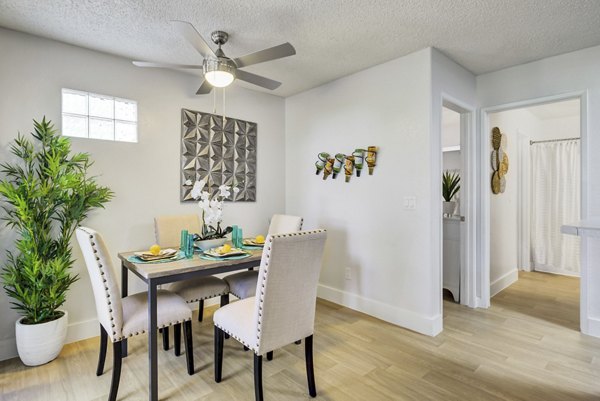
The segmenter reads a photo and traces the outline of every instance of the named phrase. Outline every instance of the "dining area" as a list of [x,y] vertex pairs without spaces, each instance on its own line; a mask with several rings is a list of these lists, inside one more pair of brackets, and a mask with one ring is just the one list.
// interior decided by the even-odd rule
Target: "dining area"
[[[263,359],[272,361],[276,350],[290,344],[304,347],[308,393],[313,397],[317,395],[313,361],[313,337],[317,286],[327,231],[322,229],[302,231],[303,219],[296,216],[273,214],[267,235],[244,238],[239,227],[228,227],[222,231],[232,236],[202,240],[201,235],[212,228],[197,214],[156,216],[154,222],[156,243],[145,250],[117,252],[121,266],[119,287],[117,270],[113,265],[113,257],[100,233],[88,227],[77,227],[76,236],[84,258],[91,282],[100,326],[100,343],[96,376],[104,374],[108,346],[110,342],[113,355],[109,401],[118,400],[121,371],[127,368],[128,342],[132,337],[143,335],[147,337],[148,382],[148,400],[160,400],[160,379],[159,360],[162,352],[172,352],[178,357],[184,354],[187,374],[193,377],[199,369],[213,369],[216,384],[228,377],[227,371],[223,376],[223,343],[237,342],[241,353],[253,354],[254,399],[264,400],[262,370]],[[212,315],[213,325],[214,355],[202,355],[202,361],[194,361],[193,334],[194,326],[204,320],[205,301],[218,300],[219,307]],[[133,294],[129,290],[130,277],[135,277],[147,285],[147,290]],[[192,320],[192,310],[197,310],[197,317]]]

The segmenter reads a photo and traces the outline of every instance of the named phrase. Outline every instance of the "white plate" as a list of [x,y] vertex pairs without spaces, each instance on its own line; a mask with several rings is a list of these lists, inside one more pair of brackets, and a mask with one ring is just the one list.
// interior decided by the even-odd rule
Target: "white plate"
[[218,248],[213,248],[204,252],[206,255],[219,258],[233,256],[244,255],[248,254],[248,253],[238,248],[233,248],[227,253],[222,254],[218,252]]

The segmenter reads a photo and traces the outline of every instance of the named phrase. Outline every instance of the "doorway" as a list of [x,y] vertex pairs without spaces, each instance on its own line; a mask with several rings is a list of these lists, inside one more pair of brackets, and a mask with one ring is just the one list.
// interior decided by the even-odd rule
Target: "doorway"
[[[582,96],[566,96],[561,98],[539,100],[501,107],[483,112],[482,151],[483,162],[488,159],[487,170],[492,178],[484,187],[482,179],[482,192],[488,201],[487,264],[482,264],[487,270],[488,296],[493,297],[509,287],[520,288],[526,284],[515,285],[518,279],[530,284],[527,291],[535,291],[535,282],[551,287],[561,283],[567,288],[580,288],[580,252],[579,237],[563,235],[560,231],[560,226],[580,219],[582,202],[581,181],[582,162],[581,142],[584,135]],[[578,290],[565,307],[572,320],[578,321],[582,302],[574,306],[572,300],[579,297]],[[500,184],[495,176],[494,167],[498,167],[503,158],[507,165]],[[502,134],[502,145],[498,151],[492,150],[496,126]],[[558,312],[559,304],[553,304],[552,308]],[[537,299],[537,309],[544,309]]]
[[439,189],[439,207],[443,210],[443,175],[446,171],[460,177],[460,188],[452,201],[456,202],[455,206],[440,213],[439,227],[441,248],[440,269],[440,299],[446,302],[455,302],[472,307],[476,307],[476,288],[477,284],[475,266],[477,252],[475,230],[477,219],[474,205],[476,172],[475,167],[475,159],[471,154],[475,149],[475,112],[472,107],[450,97],[443,96],[440,123],[440,140],[437,144],[440,160],[438,178],[434,183]]
[[443,213],[442,233],[443,237],[442,280],[443,296],[445,300],[451,300],[460,304],[461,228],[461,222],[465,220],[461,212],[461,201],[460,182],[462,175],[461,138],[461,130],[460,123],[461,117],[459,113],[447,107],[442,107],[442,142],[442,183]]

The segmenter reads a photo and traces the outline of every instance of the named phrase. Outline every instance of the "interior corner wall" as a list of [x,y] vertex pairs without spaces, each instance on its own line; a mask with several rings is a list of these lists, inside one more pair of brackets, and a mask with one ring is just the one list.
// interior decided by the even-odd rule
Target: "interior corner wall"
[[[581,105],[587,108],[587,120],[583,128],[585,132],[582,138],[582,218],[591,218],[600,216],[600,159],[594,156],[600,154],[600,115],[597,111],[600,107],[600,46],[590,48],[545,59],[483,75],[477,76],[477,87],[478,97],[481,107],[486,108],[545,97],[578,92],[585,93],[586,104]],[[581,298],[582,304],[581,329],[583,333],[600,336],[600,260],[600,239],[582,237],[582,253],[581,276],[585,283],[582,289]]]
[[[32,129],[32,118],[41,119],[44,115],[61,128],[61,88],[69,88],[132,99],[138,101],[138,144],[73,138],[72,150],[89,152],[95,162],[91,173],[100,175],[99,181],[117,194],[104,210],[95,211],[84,223],[103,233],[118,269],[116,254],[120,251],[146,248],[154,242],[153,218],[157,215],[198,213],[195,203],[179,203],[181,108],[208,111],[213,111],[213,96],[195,96],[200,79],[190,74],[160,69],[144,69],[133,66],[130,60],[0,28],[0,48],[3,52],[0,67],[0,160],[7,160],[9,143],[20,132],[27,135]],[[284,169],[285,163],[285,104],[283,98],[234,86],[227,88],[226,115],[258,123],[257,201],[250,203],[228,203],[225,207],[225,223],[238,223],[248,235],[266,232],[271,215],[285,211]],[[99,335],[96,314],[90,284],[78,247],[74,242],[75,272],[81,277],[68,293],[66,306],[70,321],[68,341]],[[14,325],[17,315],[9,306],[9,299],[0,291],[0,360],[15,356]],[[7,244],[13,244],[14,234],[3,225],[0,229],[0,264],[4,264]],[[131,291],[143,290],[145,286],[130,274]],[[223,113],[219,103],[217,113]]]
[[[430,295],[432,275],[431,243],[430,182],[430,50],[426,49],[345,77],[286,99],[286,207],[288,213],[304,217],[306,228],[327,228],[328,236],[318,294],[323,298],[425,334],[435,335],[439,318]],[[319,152],[350,154],[355,148],[365,148],[371,145],[379,146],[377,165],[372,176],[364,167],[361,177],[353,176],[349,183],[344,182],[343,172],[335,179],[322,180],[323,174],[315,175],[314,165]],[[403,210],[404,197],[416,197],[416,210]],[[346,268],[350,273],[351,279],[345,279]]]

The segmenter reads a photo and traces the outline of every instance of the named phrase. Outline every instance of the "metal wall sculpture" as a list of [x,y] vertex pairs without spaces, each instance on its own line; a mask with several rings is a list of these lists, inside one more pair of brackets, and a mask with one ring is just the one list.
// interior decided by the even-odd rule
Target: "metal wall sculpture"
[[491,154],[492,173],[491,186],[493,194],[505,193],[506,183],[506,179],[505,177],[508,171],[509,163],[508,157],[505,151],[507,138],[505,134],[504,135],[497,126],[492,129],[492,144],[493,150]]
[[207,188],[211,194],[215,194],[221,184],[239,188],[237,195],[232,192],[231,201],[256,201],[257,124],[241,120],[182,108],[181,141],[181,183],[180,190],[181,202],[194,201],[190,194],[194,182],[203,179],[207,182]]

